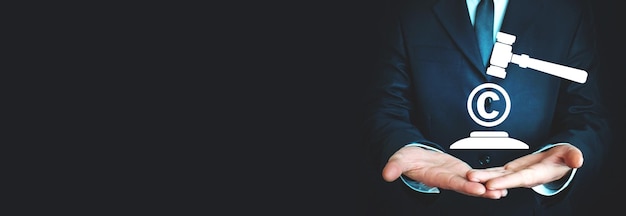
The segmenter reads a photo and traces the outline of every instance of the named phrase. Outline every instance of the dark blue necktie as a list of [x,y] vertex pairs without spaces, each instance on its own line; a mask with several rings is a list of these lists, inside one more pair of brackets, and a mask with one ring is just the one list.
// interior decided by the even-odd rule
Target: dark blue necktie
[[474,28],[477,38],[481,56],[482,56],[483,63],[486,67],[489,61],[489,60],[493,45],[493,25],[494,23],[493,0],[481,0],[477,7],[476,11]]

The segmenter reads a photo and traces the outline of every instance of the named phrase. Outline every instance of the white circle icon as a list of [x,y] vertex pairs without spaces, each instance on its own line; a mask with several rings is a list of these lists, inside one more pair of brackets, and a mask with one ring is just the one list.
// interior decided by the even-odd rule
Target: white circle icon
[[[485,83],[475,87],[468,97],[467,104],[468,113],[473,120],[478,124],[485,127],[492,127],[500,124],[507,118],[510,111],[511,104],[509,96],[505,90],[497,84],[491,83]],[[489,99],[493,101],[499,101],[500,99],[497,93],[492,90],[498,91],[504,98],[505,102],[505,109],[501,116],[499,111],[495,110],[487,111],[485,108],[485,101]],[[473,100],[476,94],[482,90],[486,90],[479,94],[478,96],[476,104],[478,114],[483,118],[478,118],[474,112],[473,105]],[[482,119],[490,120],[496,119],[494,121],[485,121]],[[495,119],[495,118],[499,116],[499,118]]]

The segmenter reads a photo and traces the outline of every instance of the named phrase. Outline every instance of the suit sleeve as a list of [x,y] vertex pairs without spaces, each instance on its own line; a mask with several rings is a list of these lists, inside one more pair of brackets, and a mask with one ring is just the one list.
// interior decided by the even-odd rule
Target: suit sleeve
[[606,111],[602,104],[600,92],[598,88],[598,76],[600,71],[598,55],[595,42],[596,38],[592,14],[590,7],[583,7],[578,27],[575,32],[567,57],[567,64],[572,67],[583,69],[588,72],[588,78],[586,83],[577,83],[566,80],[562,80],[558,99],[557,107],[551,129],[552,136],[545,142],[549,144],[560,143],[569,143],[577,147],[583,152],[584,164],[578,171],[575,178],[573,178],[571,187],[590,186],[585,184],[598,175],[603,165],[607,147],[611,141],[608,122],[606,118]]

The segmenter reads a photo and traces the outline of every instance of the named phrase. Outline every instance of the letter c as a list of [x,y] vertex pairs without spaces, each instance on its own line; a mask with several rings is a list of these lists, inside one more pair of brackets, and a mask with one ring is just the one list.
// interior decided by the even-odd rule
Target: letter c
[[486,119],[493,119],[498,116],[499,112],[495,110],[491,112],[487,112],[485,109],[485,100],[488,98],[492,98],[493,101],[498,101],[499,99],[498,95],[492,91],[485,91],[484,93],[480,94],[477,100],[477,111],[480,116]]

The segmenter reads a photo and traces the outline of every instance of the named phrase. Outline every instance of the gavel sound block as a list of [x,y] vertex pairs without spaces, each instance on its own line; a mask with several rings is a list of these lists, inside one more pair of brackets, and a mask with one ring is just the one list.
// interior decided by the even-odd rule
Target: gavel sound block
[[486,73],[503,79],[506,77],[506,69],[509,63],[514,63],[518,65],[522,68],[530,68],[565,79],[580,83],[585,83],[588,75],[586,71],[549,62],[532,58],[525,54],[512,54],[512,44],[516,41],[516,36],[498,31],[496,38],[496,42],[492,50],[492,54],[490,60],[490,65],[487,69]]

